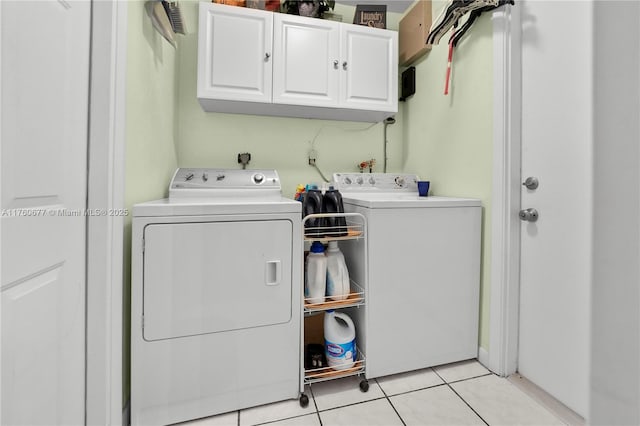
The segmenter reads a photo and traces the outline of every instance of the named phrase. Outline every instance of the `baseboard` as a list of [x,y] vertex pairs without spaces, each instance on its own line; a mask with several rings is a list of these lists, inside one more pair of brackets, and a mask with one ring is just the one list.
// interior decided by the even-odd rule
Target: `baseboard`
[[479,346],[478,351],[478,361],[486,368],[491,371],[495,373],[490,367],[489,358],[489,352],[485,349]]
[[123,409],[122,416],[122,425],[125,426],[129,426],[130,424],[130,414],[131,416],[130,409],[130,399],[128,399],[125,404]]
[[524,377],[517,373],[508,376],[507,380],[518,388],[559,418],[564,424],[571,426],[585,426],[586,424],[585,419],[549,394],[538,386]]

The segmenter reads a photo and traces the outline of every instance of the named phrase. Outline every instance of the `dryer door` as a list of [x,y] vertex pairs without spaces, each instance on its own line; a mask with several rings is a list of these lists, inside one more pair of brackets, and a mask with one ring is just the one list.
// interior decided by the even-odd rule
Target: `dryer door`
[[292,223],[287,220],[260,221],[150,224],[144,230],[145,247],[144,256],[143,313],[144,317],[143,334],[145,340],[158,340],[243,329],[289,322],[292,316],[292,284],[291,280],[292,236]]

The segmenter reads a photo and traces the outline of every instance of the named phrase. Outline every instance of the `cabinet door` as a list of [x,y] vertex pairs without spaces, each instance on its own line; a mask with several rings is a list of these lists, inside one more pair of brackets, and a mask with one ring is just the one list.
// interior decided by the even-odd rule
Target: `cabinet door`
[[343,57],[341,65],[341,107],[347,108],[397,112],[397,101],[398,43],[397,32],[354,25],[342,25],[341,34]]
[[266,11],[201,2],[199,20],[197,94],[199,98],[261,102],[271,102],[272,94],[272,62],[273,14]]
[[339,40],[340,26],[339,22],[327,21],[283,14],[275,14],[274,21],[274,62],[273,99],[274,103],[335,107],[338,105],[338,97],[340,46]]

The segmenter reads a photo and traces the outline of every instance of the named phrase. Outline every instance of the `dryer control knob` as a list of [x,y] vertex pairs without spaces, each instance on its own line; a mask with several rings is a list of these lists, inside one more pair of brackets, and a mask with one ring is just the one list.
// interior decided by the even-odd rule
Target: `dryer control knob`
[[194,178],[194,174],[192,173],[190,173],[186,175],[185,180],[188,181],[192,180]]
[[344,178],[344,183],[348,185],[352,183],[352,179],[351,178],[347,176],[347,177]]
[[207,180],[208,182],[208,173],[204,172],[202,176],[202,180],[206,182]]
[[370,183],[368,184],[375,185],[375,181],[376,182],[374,178],[372,177],[370,177],[368,181]]
[[265,178],[263,174],[258,173],[253,176],[253,179],[254,183],[259,184],[263,183],[263,182]]
[[400,187],[404,187],[405,185],[405,179],[403,177],[399,176],[395,178],[395,183]]
[[356,180],[356,182],[358,185],[362,185],[363,183],[364,182],[362,177],[358,177]]

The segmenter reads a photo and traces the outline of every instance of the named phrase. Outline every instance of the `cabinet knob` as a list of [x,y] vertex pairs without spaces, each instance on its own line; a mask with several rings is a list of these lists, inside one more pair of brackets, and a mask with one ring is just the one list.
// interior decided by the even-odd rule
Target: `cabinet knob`
[[334,63],[334,68],[337,69],[338,69],[339,60],[338,62],[338,60],[334,60],[333,65]]
[[266,54],[265,52],[265,61],[268,61],[271,55],[269,55],[271,54],[267,52]]
[[343,68],[343,70],[347,70],[347,62],[345,62],[347,61],[343,62],[342,66]]

